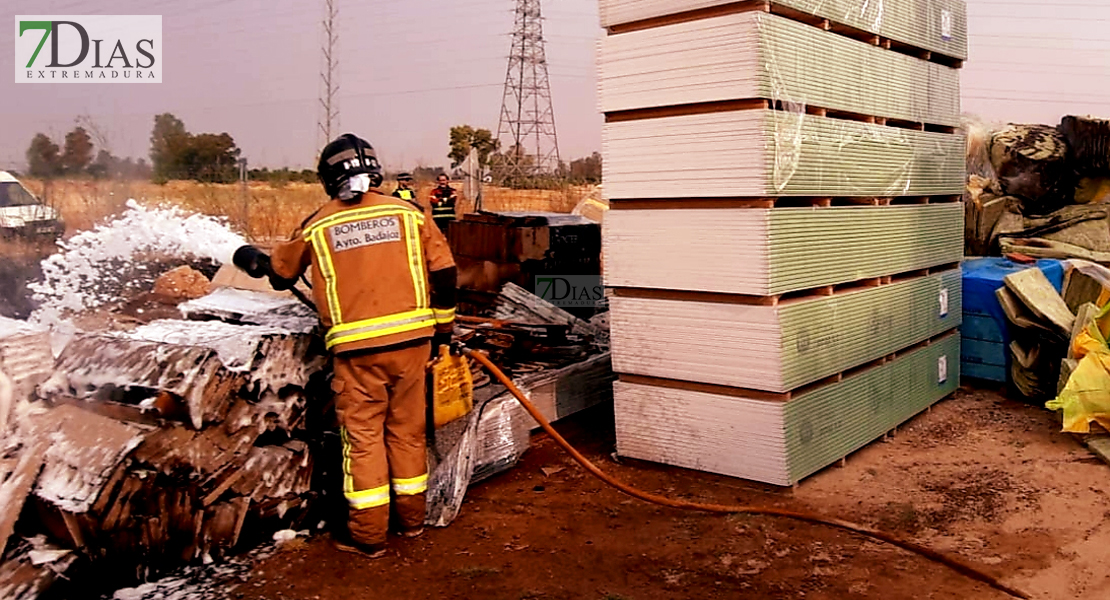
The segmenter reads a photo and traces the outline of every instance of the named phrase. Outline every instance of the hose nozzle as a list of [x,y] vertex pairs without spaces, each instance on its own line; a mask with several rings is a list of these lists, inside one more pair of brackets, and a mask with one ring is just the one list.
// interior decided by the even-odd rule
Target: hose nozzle
[[232,261],[234,265],[242,270],[248,275],[253,278],[258,279],[269,276],[273,273],[271,264],[270,257],[258,248],[250,245],[244,245],[237,249],[234,254]]

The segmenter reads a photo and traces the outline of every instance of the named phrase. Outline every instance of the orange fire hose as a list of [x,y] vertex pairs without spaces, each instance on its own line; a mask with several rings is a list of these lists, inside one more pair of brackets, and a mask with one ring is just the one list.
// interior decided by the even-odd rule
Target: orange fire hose
[[555,441],[585,469],[604,482],[626,494],[647,502],[674,508],[722,514],[750,514],[776,516],[834,527],[885,542],[917,554],[944,565],[963,575],[986,584],[1014,597],[1028,600],[1030,596],[1025,593],[1004,584],[994,577],[968,564],[916,543],[902,540],[884,532],[850,522],[810,513],[792,511],[775,507],[736,505],[708,504],[668,498],[640,490],[616,479],[604,472],[567,442],[552,426],[511,380],[483,353],[464,347],[465,354],[480,363],[503,385],[511,392],[527,411]]

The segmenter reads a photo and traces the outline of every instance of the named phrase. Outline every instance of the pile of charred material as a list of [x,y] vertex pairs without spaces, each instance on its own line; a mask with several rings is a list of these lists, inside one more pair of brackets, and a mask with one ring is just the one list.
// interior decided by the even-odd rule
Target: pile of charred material
[[968,185],[966,197],[967,253],[973,257],[1017,253],[1037,258],[1080,258],[1103,263],[1110,262],[1110,121],[1068,115],[1058,126],[1013,124],[996,129],[975,121],[964,124],[968,140]]
[[[125,317],[131,326],[109,332],[79,333],[66,339],[21,321],[0,322],[0,429],[5,433],[0,453],[0,598],[34,599],[53,584],[81,585],[83,572],[129,585],[185,564],[208,563],[271,538],[275,531],[317,524],[322,519],[342,523],[342,515],[332,515],[340,488],[329,484],[338,473],[337,439],[328,390],[328,363],[312,312],[291,297],[225,287],[179,305],[180,318],[148,320]],[[456,333],[467,345],[488,351],[554,420],[611,397],[611,372],[604,328],[561,311],[511,284],[483,316],[462,317]],[[454,519],[468,484],[510,467],[527,448],[535,423],[500,386],[477,372],[476,410],[432,438],[432,496],[449,499],[430,508],[429,523],[444,525]]]
[[154,321],[126,332],[78,333],[53,357],[49,332],[19,322],[9,321],[0,330],[0,371],[15,384],[1,414],[9,419],[0,465],[0,543],[6,550],[0,572],[0,598],[31,598],[44,589],[79,555],[121,579],[144,578],[188,562],[212,562],[245,541],[300,524],[314,496],[309,407],[323,377],[326,361],[315,333],[316,319],[294,301],[249,291],[222,289],[209,296],[181,305],[184,319]]

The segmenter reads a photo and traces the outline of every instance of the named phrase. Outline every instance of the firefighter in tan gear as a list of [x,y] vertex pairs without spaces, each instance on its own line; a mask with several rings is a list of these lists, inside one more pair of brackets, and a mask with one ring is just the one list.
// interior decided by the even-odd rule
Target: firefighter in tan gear
[[348,538],[335,540],[338,548],[377,557],[385,553],[391,503],[402,535],[414,537],[423,531],[427,482],[425,427],[425,367],[440,345],[449,341],[454,319],[456,269],[444,236],[422,211],[408,201],[378,193],[383,174],[369,143],[349,133],[324,147],[317,173],[332,200],[307,219],[291,240],[275,247],[271,259],[271,280],[278,287],[287,287],[311,267],[314,299],[326,333],[326,345],[333,354],[334,375],[332,384],[343,444],[343,492],[349,505]]

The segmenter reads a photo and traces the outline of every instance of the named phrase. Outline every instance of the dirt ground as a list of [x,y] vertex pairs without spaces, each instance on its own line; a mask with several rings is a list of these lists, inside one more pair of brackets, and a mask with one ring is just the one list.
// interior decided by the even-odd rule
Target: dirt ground
[[[418,540],[395,541],[388,557],[374,561],[334,550],[325,536],[289,543],[273,556],[258,563],[248,579],[228,591],[231,598],[317,600],[360,598],[616,599],[745,598],[804,598],[816,600],[994,599],[1006,596],[916,555],[829,528],[777,518],[697,514],[648,505],[608,488],[573,464],[547,435],[538,435],[519,467],[472,488],[459,518],[450,528],[431,530]],[[572,442],[606,470],[646,490],[703,501],[771,505],[816,511],[881,528],[967,559],[1040,599],[1100,600],[1110,597],[1109,468],[1069,435],[1060,433],[1054,415],[1040,408],[1007,400],[993,391],[967,388],[905,425],[890,439],[876,442],[793,489],[780,489],[728,478],[613,457],[611,407],[595,409],[558,426]]]

